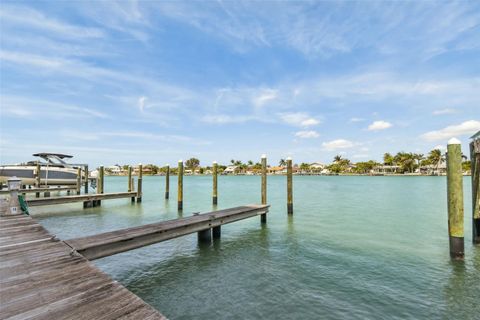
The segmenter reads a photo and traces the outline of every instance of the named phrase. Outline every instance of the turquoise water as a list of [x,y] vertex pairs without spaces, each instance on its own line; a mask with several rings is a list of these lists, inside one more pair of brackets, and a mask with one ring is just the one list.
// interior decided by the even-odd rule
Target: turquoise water
[[[94,263],[168,317],[174,319],[456,319],[480,319],[480,248],[471,246],[471,208],[470,177],[465,177],[465,242],[466,258],[464,262],[450,262],[448,247],[445,177],[402,177],[294,176],[294,216],[288,217],[286,213],[286,177],[268,176],[268,202],[272,206],[264,227],[256,217],[222,227],[222,238],[211,245],[198,245],[195,234],[98,260]],[[44,226],[62,239],[66,239],[179,217],[176,208],[176,177],[171,177],[171,200],[164,201],[164,177],[144,177],[143,203],[133,205],[126,199],[103,201],[102,207],[83,210],[80,204],[34,208],[34,214]],[[219,181],[219,209],[260,202],[260,177],[252,176],[221,177]],[[184,180],[184,216],[211,210],[211,176],[187,176]],[[126,191],[126,177],[106,177],[106,192]]]

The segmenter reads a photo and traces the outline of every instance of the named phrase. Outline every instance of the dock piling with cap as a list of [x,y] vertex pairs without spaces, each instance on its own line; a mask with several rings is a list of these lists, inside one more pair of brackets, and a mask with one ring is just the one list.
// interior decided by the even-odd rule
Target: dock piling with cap
[[[41,184],[41,168],[40,163],[37,162],[36,167],[35,184],[36,188],[40,188]],[[36,192],[35,195],[36,198],[39,198],[40,196],[40,192]]]
[[165,174],[165,199],[169,199],[170,180],[170,168],[169,164],[166,165]]
[[89,176],[88,165],[85,165],[84,168],[84,176],[85,180],[84,185],[84,193],[87,194],[88,194],[88,190]]
[[480,131],[470,138],[474,139],[470,144],[471,175],[472,189],[472,242],[477,245],[480,244]]
[[462,158],[461,143],[458,139],[453,138],[448,141],[447,152],[447,188],[448,210],[448,225],[449,237],[450,255],[452,259],[464,259],[464,220],[463,191]]
[[289,156],[286,161],[287,165],[287,213],[289,214],[293,214],[293,178],[292,174],[293,174],[292,164],[292,160]]
[[[261,168],[262,166],[261,173],[261,202],[262,206],[267,204],[267,158],[265,154],[261,156]],[[261,217],[261,223],[266,223],[266,214],[262,214]]]
[[213,188],[212,201],[213,205],[217,205],[218,203],[218,165],[216,161],[214,161],[213,164],[212,168],[213,184]]
[[143,165],[141,164],[140,163],[138,167],[138,171],[137,190],[137,203],[143,202],[142,201],[142,191],[143,173]]
[[81,176],[82,174],[81,169],[79,166],[77,169],[77,176],[76,189],[76,193],[78,196],[81,192]]
[[[132,177],[132,167],[130,166],[128,166],[127,173],[128,174],[127,178],[128,188],[128,192],[130,192],[134,191],[134,179]],[[135,197],[131,197],[131,202],[134,203],[135,201]]]
[[178,168],[177,172],[178,178],[178,189],[177,193],[178,210],[183,210],[183,160],[179,160],[178,163]]

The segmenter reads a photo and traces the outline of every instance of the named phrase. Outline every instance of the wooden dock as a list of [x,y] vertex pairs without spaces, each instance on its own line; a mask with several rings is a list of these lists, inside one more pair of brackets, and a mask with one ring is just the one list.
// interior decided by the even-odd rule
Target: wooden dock
[[65,241],[64,242],[88,259],[96,259],[167,240],[197,232],[199,233],[199,237],[209,238],[208,234],[213,228],[214,236],[220,237],[220,226],[226,224],[252,217],[260,215],[263,216],[268,212],[269,205],[247,205],[203,214],[199,215],[129,228]]
[[76,253],[65,243],[56,239],[31,217],[20,215],[0,216],[0,319],[139,319],[167,319],[162,315],[120,284],[98,269],[90,262],[82,256]]
[[[78,188],[75,186],[67,186],[63,187],[51,187],[33,188],[27,189],[29,188],[18,190],[18,193],[30,193],[45,192],[49,192],[70,191],[74,191]],[[6,195],[10,194],[11,191],[7,190],[0,190],[0,195]]]
[[93,194],[77,195],[65,196],[53,197],[34,199],[28,199],[27,202],[29,207],[38,206],[53,205],[80,202],[84,202],[84,207],[86,203],[93,203],[96,201],[125,198],[134,198],[137,196],[137,192],[122,192],[118,193],[107,193]]

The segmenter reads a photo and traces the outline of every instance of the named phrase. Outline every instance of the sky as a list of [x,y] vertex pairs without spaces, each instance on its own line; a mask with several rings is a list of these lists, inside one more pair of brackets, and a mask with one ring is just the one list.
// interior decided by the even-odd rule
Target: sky
[[467,154],[469,137],[480,129],[480,1],[349,1],[241,2],[207,1],[187,2],[133,1],[1,1],[0,7],[0,162],[4,164],[32,160],[31,153],[54,152],[74,155],[73,162],[99,165],[149,163],[161,165],[196,156],[204,166],[216,160],[226,164],[231,159],[258,161],[264,153],[272,164],[290,155],[296,163],[317,161],[329,164],[337,153],[354,161],[381,160],[384,153],[403,151],[427,154],[433,148],[444,148],[451,137],[461,139],[463,152]]

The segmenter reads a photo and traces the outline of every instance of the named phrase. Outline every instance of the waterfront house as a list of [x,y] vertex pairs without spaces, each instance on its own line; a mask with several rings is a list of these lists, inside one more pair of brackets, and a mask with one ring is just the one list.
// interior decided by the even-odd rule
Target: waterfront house
[[270,174],[282,174],[284,169],[287,170],[284,167],[280,166],[274,166],[272,167],[268,167],[267,169],[267,173]]
[[396,174],[400,173],[401,167],[397,165],[382,165],[374,167],[371,173],[374,174]]
[[120,175],[124,173],[124,171],[121,166],[117,165],[112,165],[114,166],[106,166],[105,168],[105,172],[106,172],[113,175]]
[[235,174],[238,170],[238,166],[236,166],[230,165],[232,166],[227,166],[227,167],[223,172],[223,174],[227,175],[230,174]]

